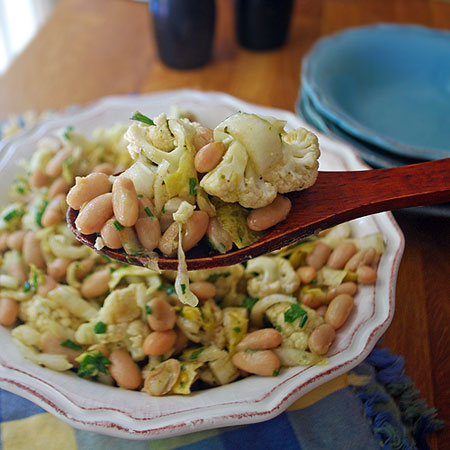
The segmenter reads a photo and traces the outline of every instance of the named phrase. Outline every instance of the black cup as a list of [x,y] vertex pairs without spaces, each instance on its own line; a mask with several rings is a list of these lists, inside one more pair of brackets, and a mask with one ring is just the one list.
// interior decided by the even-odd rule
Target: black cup
[[281,47],[286,41],[289,29],[292,10],[293,8],[293,0],[235,0],[235,13],[238,42],[247,49],[261,51],[275,49]]
[[209,62],[211,58],[213,44],[215,21],[215,0],[150,0],[149,6],[153,21],[156,41],[160,58],[167,66],[177,69],[191,69],[203,66]]

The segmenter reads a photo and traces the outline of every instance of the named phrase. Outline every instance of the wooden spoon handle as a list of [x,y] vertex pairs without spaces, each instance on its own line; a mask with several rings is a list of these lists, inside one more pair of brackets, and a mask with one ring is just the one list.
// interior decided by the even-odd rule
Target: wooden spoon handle
[[[366,215],[387,210],[440,203],[450,200],[450,158],[388,169],[347,172],[320,172],[314,188],[314,200],[319,200],[323,207],[322,216],[333,215],[333,210],[345,216],[347,211],[354,217]],[[308,196],[308,190],[304,190],[297,198],[301,202],[302,196]],[[314,216],[320,216],[321,212],[316,209],[318,205],[316,202]],[[330,189],[330,184],[334,185],[336,189]],[[325,194],[321,197],[320,191]]]

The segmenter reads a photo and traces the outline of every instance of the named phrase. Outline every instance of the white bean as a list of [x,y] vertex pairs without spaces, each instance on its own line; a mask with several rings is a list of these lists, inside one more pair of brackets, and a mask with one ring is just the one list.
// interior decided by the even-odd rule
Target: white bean
[[59,222],[64,218],[65,198],[65,194],[58,194],[52,199],[46,208],[41,218],[41,222],[44,227],[47,227],[55,225]]
[[194,162],[194,166],[198,173],[204,173],[208,172],[212,170],[218,165],[222,158],[225,152],[226,148],[223,142],[212,142],[205,145],[199,150],[195,156]]
[[357,250],[356,245],[352,242],[348,241],[340,244],[333,250],[328,259],[327,264],[328,267],[338,270],[343,269],[348,260],[355,254]]
[[316,270],[320,270],[325,264],[332,250],[328,245],[320,241],[318,241],[313,250],[306,258],[306,263],[310,266],[314,267]]
[[238,368],[247,372],[250,373],[262,376],[274,376],[277,372],[280,366],[280,362],[276,354],[271,350],[246,350],[237,352],[233,355],[232,360],[233,364]]
[[83,204],[101,195],[109,192],[111,188],[111,183],[108,176],[103,173],[96,172],[90,174],[86,177],[76,177],[76,184],[72,187],[67,195],[66,201],[70,207],[76,210],[79,210]]
[[42,253],[41,248],[40,242],[33,231],[29,231],[24,237],[23,250],[23,257],[25,262],[29,265],[34,264],[37,268],[42,269],[45,267],[45,260]]
[[271,204],[261,208],[257,208],[251,211],[247,218],[247,224],[250,229],[256,231],[263,231],[277,224],[286,218],[291,208],[291,202],[288,198],[278,194],[275,199]]
[[84,298],[92,298],[97,297],[106,293],[110,290],[108,284],[111,278],[111,273],[108,268],[94,273],[85,279],[82,284],[81,289],[81,293]]
[[207,231],[207,235],[210,243],[215,249],[221,253],[225,253],[229,251],[233,246],[233,242],[229,234],[223,227],[216,217],[209,218],[210,219]]
[[99,233],[105,223],[113,214],[112,193],[105,193],[88,202],[84,208],[80,212],[75,222],[76,228],[83,234]]
[[13,299],[6,297],[2,297],[0,300],[0,325],[6,326],[10,326],[14,324],[17,319],[19,311],[19,303]]
[[71,156],[73,152],[73,148],[64,148],[59,150],[47,164],[45,172],[48,176],[53,177],[57,177],[61,175],[64,161]]
[[347,294],[340,294],[331,301],[326,312],[325,317],[325,322],[332,326],[335,330],[336,329],[340,328],[345,322],[350,314],[354,304],[354,300],[353,297]]
[[119,177],[114,181],[112,192],[113,210],[116,218],[121,225],[125,227],[130,227],[134,226],[139,216],[139,203],[136,191],[133,182],[129,178],[123,177]]
[[256,350],[262,350],[271,349],[277,347],[281,344],[282,338],[281,333],[276,330],[272,328],[267,328],[265,329],[260,329],[252,332],[246,335],[238,344],[235,348],[239,351],[247,349]]
[[128,352],[122,348],[118,350],[114,350],[110,355],[109,358],[112,364],[108,368],[111,375],[120,387],[127,389],[134,390],[138,389],[142,384],[142,376],[138,367]]
[[335,338],[335,331],[333,327],[326,323],[320,325],[316,328],[312,332],[308,339],[308,346],[312,352],[318,355],[325,355],[328,351],[331,345]]

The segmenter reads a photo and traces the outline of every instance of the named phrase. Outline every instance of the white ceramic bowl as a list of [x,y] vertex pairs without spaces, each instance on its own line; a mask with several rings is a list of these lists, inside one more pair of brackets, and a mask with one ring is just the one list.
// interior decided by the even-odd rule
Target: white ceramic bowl
[[[127,391],[84,380],[74,375],[57,373],[24,360],[13,344],[8,328],[0,327],[0,387],[27,398],[76,428],[132,439],[158,439],[213,428],[264,421],[278,415],[297,399],[314,388],[351,369],[365,358],[388,326],[393,317],[396,276],[404,245],[402,233],[389,213],[383,213],[352,221],[353,234],[359,236],[379,231],[383,233],[387,245],[378,267],[379,278],[375,286],[363,286],[356,297],[356,306],[345,325],[337,334],[336,340],[330,350],[329,365],[285,369],[276,377],[267,378],[252,376],[231,384],[194,393],[189,396],[151,397],[143,393]],[[40,137],[69,125],[79,131],[90,134],[97,126],[110,126],[117,123],[126,123],[133,112],[138,110],[151,117],[169,111],[170,106],[176,104],[195,113],[203,124],[212,127],[231,114],[239,110],[273,116],[287,121],[289,128],[307,126],[305,122],[290,112],[249,104],[224,94],[181,90],[155,94],[105,98],[86,107],[70,109],[3,143],[0,148],[0,190],[3,204],[7,202],[6,191],[12,180],[19,170],[16,164],[19,160],[32,154]],[[321,157],[320,162],[321,170],[361,170],[368,169],[345,143],[320,134]]]

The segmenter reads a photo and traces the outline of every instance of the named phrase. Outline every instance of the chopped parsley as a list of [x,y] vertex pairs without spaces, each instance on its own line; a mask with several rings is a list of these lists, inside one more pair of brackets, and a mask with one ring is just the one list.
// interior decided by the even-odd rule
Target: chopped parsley
[[161,210],[161,213],[164,214],[165,214],[166,211],[165,206],[166,205],[164,205]]
[[304,314],[301,319],[299,325],[300,328],[303,328],[305,324],[308,319],[308,314]]
[[138,194],[138,198],[142,198],[144,196],[142,194]]
[[274,328],[279,332],[283,331],[282,330],[281,326],[279,325],[278,325]]
[[98,350],[91,352],[87,353],[81,362],[77,373],[79,377],[92,376],[96,376],[99,372],[107,374],[107,367],[113,363]]
[[197,180],[194,178],[189,178],[189,191],[190,195],[196,195],[197,185]]
[[192,352],[189,359],[192,360],[197,358],[205,349],[205,347],[202,347]]
[[120,231],[124,229],[124,225],[123,227],[116,219],[115,221],[114,219],[113,224],[118,231]]
[[244,352],[247,353],[251,353],[251,354],[261,351],[257,349],[245,349]]
[[162,291],[166,290],[164,291],[169,295],[175,293],[175,287],[172,285],[167,285],[163,283],[161,283],[161,284],[158,289],[158,290]]
[[145,213],[150,217],[152,217],[150,218],[154,217],[153,213],[152,212],[148,206],[144,208]]
[[220,278],[222,277],[225,278],[229,277],[231,274],[230,272],[225,272],[223,273],[212,274],[210,275],[206,278],[206,281],[214,283],[215,282]]
[[104,334],[106,331],[106,326],[101,320],[94,325],[94,332],[97,334]]
[[233,330],[235,333],[240,333],[242,331],[240,327],[234,327]]
[[42,217],[48,205],[48,200],[44,200],[44,201],[40,209],[37,211],[35,220],[38,226],[42,228]]
[[279,373],[280,372],[280,368],[273,370],[272,376],[277,376]]
[[241,306],[245,308],[250,311],[259,299],[257,298],[250,297],[246,297],[243,301]]
[[73,131],[73,126],[67,126],[63,134],[63,136],[66,140],[70,140],[70,132]]
[[185,284],[181,284],[180,286],[182,291],[182,294],[185,294],[186,292],[186,286]]
[[110,272],[110,273],[114,273],[116,269],[116,268],[110,266],[109,268],[108,266],[108,268]]
[[148,125],[155,126],[155,124],[153,120],[148,117],[137,111],[132,115],[133,116],[129,119],[132,120],[139,121]]
[[292,304],[290,308],[284,313],[284,321],[290,323],[294,322],[294,321],[302,316],[306,315],[308,313],[298,304]]
[[9,222],[14,219],[17,218],[21,217],[25,214],[24,213],[23,211],[18,211],[17,209],[13,209],[4,216],[3,219],[5,222]]
[[67,339],[59,344],[62,346],[73,350],[82,350],[82,347],[71,340],[70,339]]
[[145,311],[147,315],[151,315],[152,314],[152,310],[150,306],[148,305],[145,306]]

